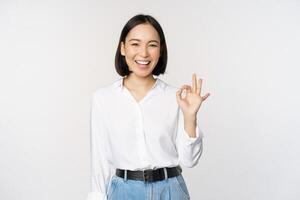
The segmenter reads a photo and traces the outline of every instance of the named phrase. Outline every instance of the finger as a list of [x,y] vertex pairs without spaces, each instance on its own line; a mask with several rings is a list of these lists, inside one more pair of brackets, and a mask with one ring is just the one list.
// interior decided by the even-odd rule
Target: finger
[[182,89],[180,89],[176,92],[176,96],[178,100],[182,100],[182,95],[181,97]]
[[192,80],[192,92],[195,93],[196,91],[197,83],[196,82],[197,78],[196,80],[196,75],[197,74],[193,73]]
[[185,85],[180,88],[181,90],[181,91],[180,95],[181,99],[185,99],[187,95],[191,93],[190,90],[191,92],[190,86],[186,85]]
[[202,97],[202,101],[205,101],[210,95],[210,93],[207,93],[206,95]]
[[202,79],[198,79],[197,83],[197,87],[196,94],[200,95],[201,93],[202,83]]
[[192,89],[190,85],[184,85],[180,88],[183,89],[185,89],[189,92],[193,91],[192,90]]

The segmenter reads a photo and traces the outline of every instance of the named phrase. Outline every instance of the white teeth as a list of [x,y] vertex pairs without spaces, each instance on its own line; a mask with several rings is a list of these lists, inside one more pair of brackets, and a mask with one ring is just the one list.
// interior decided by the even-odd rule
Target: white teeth
[[135,61],[139,64],[141,64],[146,65],[150,63],[150,61],[137,61],[139,60]]

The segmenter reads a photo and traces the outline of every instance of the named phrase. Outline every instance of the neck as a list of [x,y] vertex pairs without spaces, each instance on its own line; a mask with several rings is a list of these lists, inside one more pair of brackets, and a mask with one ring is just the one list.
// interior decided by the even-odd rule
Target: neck
[[130,74],[124,78],[124,82],[123,83],[125,87],[131,90],[136,90],[140,91],[147,90],[153,86],[156,80],[151,73],[148,77],[141,77],[137,76],[133,73]]

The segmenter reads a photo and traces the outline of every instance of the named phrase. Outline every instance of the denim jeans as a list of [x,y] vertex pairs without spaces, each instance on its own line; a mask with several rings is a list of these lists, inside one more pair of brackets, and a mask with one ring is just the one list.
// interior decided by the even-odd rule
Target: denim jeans
[[108,200],[189,200],[190,198],[188,190],[183,177],[180,173],[180,175],[175,177],[169,178],[165,180],[152,182],[146,182],[138,180],[133,180],[121,178],[115,175],[112,177],[108,191]]

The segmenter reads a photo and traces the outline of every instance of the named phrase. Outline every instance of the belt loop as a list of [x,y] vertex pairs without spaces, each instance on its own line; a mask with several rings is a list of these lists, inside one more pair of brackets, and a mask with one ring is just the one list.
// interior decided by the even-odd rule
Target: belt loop
[[128,180],[127,179],[127,170],[125,168],[124,173],[124,181]]
[[141,170],[143,171],[143,181],[145,182],[146,181],[145,178],[145,169]]
[[166,167],[162,168],[164,169],[164,172],[165,180],[168,179],[168,175]]

